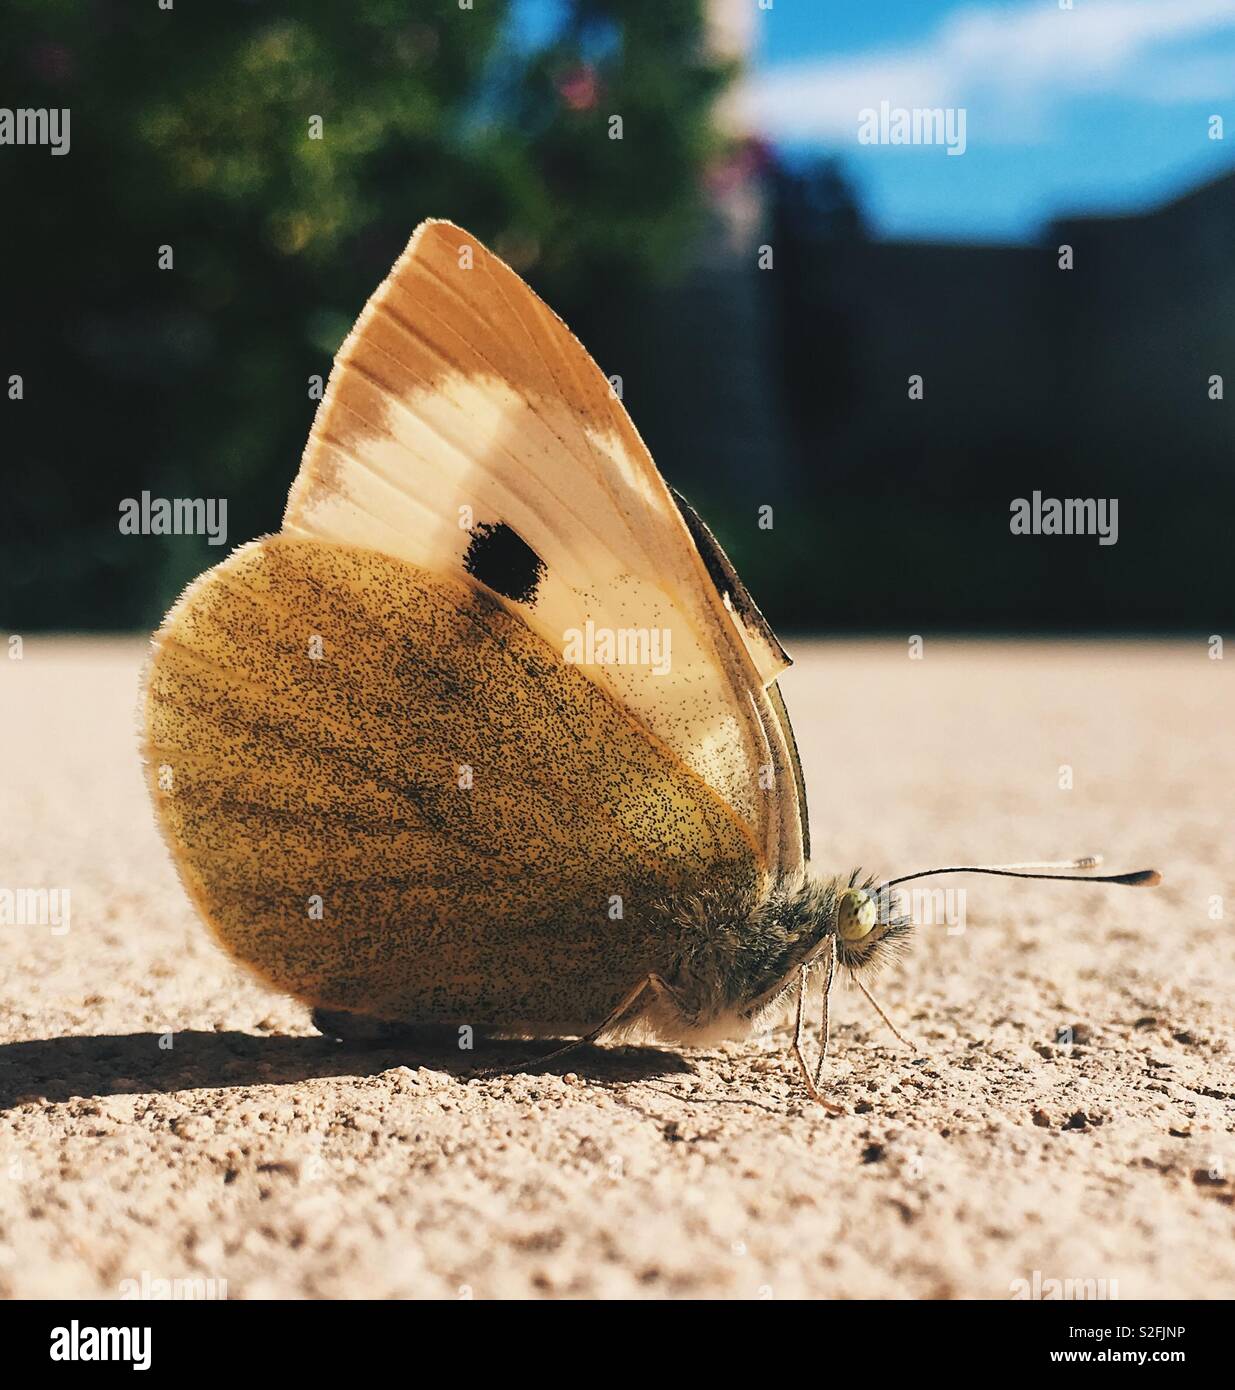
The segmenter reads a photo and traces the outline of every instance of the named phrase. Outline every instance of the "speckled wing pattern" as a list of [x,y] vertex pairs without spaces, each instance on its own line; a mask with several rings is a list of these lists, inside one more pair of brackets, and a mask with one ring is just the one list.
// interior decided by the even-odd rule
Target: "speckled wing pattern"
[[[219,940],[273,984],[311,1003],[410,1023],[465,1023],[508,1031],[579,1032],[595,1027],[643,977],[667,970],[665,918],[672,899],[700,888],[746,896],[804,864],[805,799],[788,719],[774,678],[789,662],[704,523],[666,488],[615,393],[581,345],[515,273],[457,226],[422,224],[340,350],[287,504],[282,533],[245,546],[192,584],[156,633],[146,692],[146,762],[159,817],[186,888]],[[668,633],[661,664],[567,655],[571,633]]]
[[719,796],[598,688],[482,589],[360,548],[276,536],[244,546],[189,587],[158,633],[148,684],[146,757],[159,814],[189,894],[222,943],[274,985],[310,1002],[387,1019],[524,1031],[581,1032],[595,1026],[649,969],[666,969],[661,917],[667,898],[703,881],[736,894],[752,891],[760,861],[748,828]]
[[[790,733],[766,687],[790,661],[727,563],[732,582],[706,558],[610,383],[570,331],[517,274],[468,233],[446,221],[422,223],[339,351],[284,513],[284,533],[366,546],[436,573],[476,577],[559,653],[568,632],[669,632],[672,669],[661,675],[642,665],[582,661],[579,668],[716,790],[753,829],[766,868],[793,872],[803,864],[804,819]],[[485,544],[512,535],[525,545],[524,567],[494,544],[495,573],[485,569]]]

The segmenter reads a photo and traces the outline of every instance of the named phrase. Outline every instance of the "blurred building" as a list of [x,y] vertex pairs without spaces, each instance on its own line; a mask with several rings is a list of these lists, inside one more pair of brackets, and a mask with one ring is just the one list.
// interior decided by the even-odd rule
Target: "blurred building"
[[[1057,224],[1050,233],[1050,245],[1073,244],[1077,260],[1067,293],[1055,295],[1052,347],[1058,360],[1057,387],[1068,422],[1089,446],[1130,458],[1156,458],[1170,465],[1172,478],[1229,476],[1235,451],[1234,400],[1224,401],[1235,386],[1235,175],[1202,186],[1148,214],[1131,217],[1070,219]],[[1210,377],[1223,376],[1224,400],[1210,399]]]
[[[790,274],[782,310],[788,379],[798,379],[792,363],[808,353],[828,376],[840,372],[844,391],[822,392],[800,379],[791,404],[799,443],[798,466],[842,476],[876,462],[885,473],[919,472],[926,466],[945,481],[979,469],[1005,476],[1020,459],[1049,472],[1051,458],[1067,462],[1071,476],[1105,463],[1119,472],[1151,470],[1168,459],[1188,471],[1226,470],[1233,437],[1229,414],[1208,397],[1210,376],[1235,370],[1235,176],[1227,176],[1149,213],[1135,216],[1067,219],[1052,226],[1040,246],[955,245],[871,240],[856,217],[831,221],[811,206],[802,184],[827,184],[836,171],[827,165],[807,177],[779,174],[779,236]],[[910,401],[906,381],[915,372],[924,378],[924,400]]]
[[[639,353],[647,370],[631,409],[667,473],[711,511],[759,601],[783,620],[832,627],[879,628],[939,613],[950,627],[1176,627],[1193,623],[1210,631],[1235,610],[1235,570],[1224,520],[1235,508],[1233,402],[1211,399],[1211,378],[1221,375],[1223,396],[1235,386],[1235,176],[1225,176],[1144,215],[1062,219],[1031,247],[875,241],[836,160],[788,169],[748,141],[740,164],[713,188],[710,228],[683,283],[637,309]],[[1046,537],[1008,545],[1009,501],[1036,490],[1047,496],[1120,498],[1121,538],[1117,546],[1061,545]],[[749,501],[783,504],[772,547],[751,536]],[[758,270],[758,246],[773,247],[774,270]],[[923,399],[910,399],[909,378],[923,377]]]
[[[1048,626],[1204,626],[1235,610],[1235,575],[1225,526],[1235,502],[1235,431],[1229,401],[1211,398],[1211,378],[1221,376],[1224,397],[1235,381],[1235,176],[1225,176],[1144,215],[1063,219],[1036,246],[1002,247],[875,241],[865,234],[857,208],[846,208],[838,168],[826,163],[804,173],[776,172],[777,248],[784,253],[779,337],[796,471],[811,486],[819,514],[835,523],[823,544],[836,552],[836,610],[867,625],[923,610],[945,612],[954,626],[1028,622]],[[1005,544],[1008,502],[1038,489],[1046,496],[1121,498],[1122,540],[1104,553],[1043,538],[1016,547]],[[872,516],[910,582],[892,582],[869,562],[870,530],[855,523]],[[924,397],[912,401],[907,386],[912,373],[923,377]],[[850,572],[863,578],[846,593]]]

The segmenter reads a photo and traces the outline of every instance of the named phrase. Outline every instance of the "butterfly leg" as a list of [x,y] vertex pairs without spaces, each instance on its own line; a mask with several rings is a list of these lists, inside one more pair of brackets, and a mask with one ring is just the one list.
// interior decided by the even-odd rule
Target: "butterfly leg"
[[830,1032],[830,1019],[829,1002],[836,966],[835,943],[833,939],[832,949],[828,953],[826,972],[823,985],[820,1030],[820,1052],[814,1078],[816,1086],[819,1085],[827,1056]]
[[808,1093],[812,1099],[831,1113],[839,1115],[848,1113],[844,1108],[826,1099],[819,1090],[813,1078],[804,1054],[803,1045],[808,966],[801,965],[799,975],[799,985],[794,1042],[794,1052]]
[[552,1061],[578,1048],[595,1042],[625,1017],[648,990],[662,997],[670,997],[676,1001],[676,991],[660,976],[653,972],[631,990],[599,1025],[588,1033],[543,1056],[527,1059],[516,1067],[498,1067],[486,1069],[473,1074],[480,1077],[493,1076],[519,1070],[533,1062],[539,1065]]
[[897,1039],[904,1045],[915,1051],[919,1051],[916,1045],[902,1034],[888,1016],[865,985],[855,977],[854,981],[860,990],[885,1024]]

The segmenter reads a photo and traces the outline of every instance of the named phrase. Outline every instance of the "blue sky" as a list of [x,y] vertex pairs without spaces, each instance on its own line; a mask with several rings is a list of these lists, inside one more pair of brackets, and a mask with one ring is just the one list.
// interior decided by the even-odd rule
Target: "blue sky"
[[[794,159],[825,152],[841,155],[876,232],[895,237],[1007,241],[1031,239],[1055,216],[1087,212],[1131,212],[1163,201],[1235,166],[1235,0],[1072,0],[1071,10],[1052,0],[773,0],[766,10],[755,0],[727,0],[731,9],[749,25],[755,56],[740,99],[746,121]],[[862,145],[857,141],[859,111],[886,101],[893,107],[964,107],[967,149],[959,158],[931,146]],[[561,0],[521,0],[520,28],[529,40],[550,27]],[[1209,139],[1209,120],[1216,114],[1225,119],[1225,140]]]

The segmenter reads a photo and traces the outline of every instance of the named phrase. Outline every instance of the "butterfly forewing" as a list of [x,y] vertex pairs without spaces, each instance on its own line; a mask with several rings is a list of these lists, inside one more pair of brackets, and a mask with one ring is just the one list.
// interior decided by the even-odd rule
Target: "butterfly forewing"
[[795,870],[803,862],[803,819],[790,736],[765,687],[789,662],[743,589],[708,564],[610,384],[575,338],[519,277],[470,235],[447,222],[423,223],[341,349],[288,502],[284,533],[371,548],[429,571],[483,585],[547,644],[630,714],[717,792],[751,828],[765,869]]

